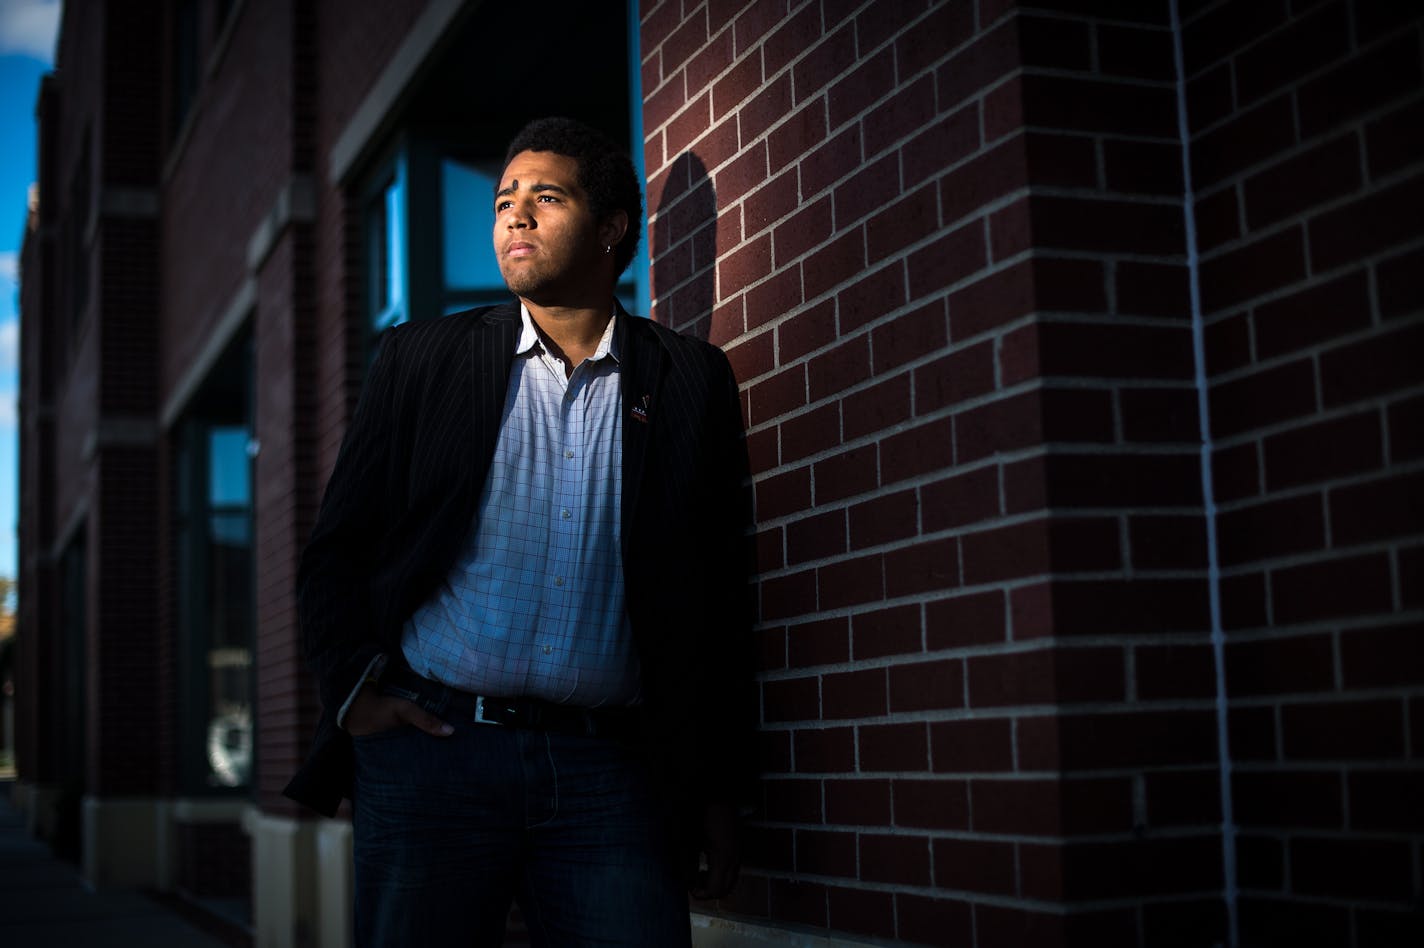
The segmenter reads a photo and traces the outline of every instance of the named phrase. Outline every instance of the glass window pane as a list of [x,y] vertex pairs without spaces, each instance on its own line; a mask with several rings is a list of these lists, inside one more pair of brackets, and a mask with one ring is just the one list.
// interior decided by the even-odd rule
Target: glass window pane
[[399,309],[405,297],[402,242],[405,231],[404,210],[404,187],[402,181],[398,175],[387,188],[384,195],[385,215],[385,232],[386,298],[383,302],[386,309]]
[[[253,705],[252,688],[255,574],[250,444],[250,430],[245,424],[215,423],[197,417],[188,421],[175,458],[179,483],[190,485],[181,504],[179,586],[189,676],[184,681],[184,784],[191,790],[200,784],[213,789],[250,787],[253,771]],[[209,397],[216,392],[233,395],[216,381]]]
[[247,452],[249,437],[247,427],[213,427],[209,435],[209,502],[212,507],[247,506],[251,500],[250,463]]
[[492,250],[493,200],[497,172],[492,163],[469,163],[447,158],[441,164],[443,247],[445,286],[447,290],[503,290],[504,284]]
[[377,332],[406,319],[406,185],[404,175],[404,162],[398,158],[383,185],[375,192],[367,206],[365,238],[368,250],[369,307],[372,328]]

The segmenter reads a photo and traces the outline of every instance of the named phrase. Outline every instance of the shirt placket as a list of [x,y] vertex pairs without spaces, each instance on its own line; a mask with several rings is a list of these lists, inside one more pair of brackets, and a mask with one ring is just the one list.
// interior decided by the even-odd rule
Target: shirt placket
[[[582,475],[583,440],[581,407],[586,389],[584,367],[580,366],[563,387],[557,401],[556,429],[553,441],[553,491],[551,515],[550,578],[541,615],[547,617],[539,631],[538,656],[550,662],[554,653],[566,650],[571,631],[569,624],[577,597],[579,536],[582,528],[584,479]],[[555,679],[560,678],[560,669],[549,664],[549,676]]]

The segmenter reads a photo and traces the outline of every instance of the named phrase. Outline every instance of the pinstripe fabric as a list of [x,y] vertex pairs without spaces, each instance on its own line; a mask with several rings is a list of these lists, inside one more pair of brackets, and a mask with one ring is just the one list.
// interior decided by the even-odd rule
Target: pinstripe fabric
[[[473,519],[495,448],[520,321],[518,305],[510,304],[394,327],[385,337],[347,432],[299,571],[299,604],[304,650],[319,682],[323,714],[310,758],[286,789],[290,797],[330,813],[350,787],[350,740],[335,725],[335,714],[375,657],[399,661],[403,623],[438,589],[456,561]],[[621,554],[628,615],[642,669],[642,696],[649,728],[643,738],[675,787],[690,797],[730,799],[748,793],[755,706],[750,670],[750,504],[738,393],[728,363],[719,349],[620,312],[614,324],[620,363],[622,450]]]

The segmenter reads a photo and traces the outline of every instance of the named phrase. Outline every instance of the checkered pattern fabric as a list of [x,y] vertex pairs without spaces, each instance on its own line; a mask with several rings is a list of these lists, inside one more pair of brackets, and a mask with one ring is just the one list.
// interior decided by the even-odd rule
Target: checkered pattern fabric
[[522,308],[523,325],[511,371],[495,454],[481,492],[475,524],[443,585],[406,621],[401,642],[405,658],[415,672],[454,687],[486,695],[529,696],[587,707],[635,704],[639,694],[638,664],[626,609],[620,550],[621,446],[622,442],[618,363],[612,318],[596,351],[566,378],[563,364],[541,345],[528,311]]

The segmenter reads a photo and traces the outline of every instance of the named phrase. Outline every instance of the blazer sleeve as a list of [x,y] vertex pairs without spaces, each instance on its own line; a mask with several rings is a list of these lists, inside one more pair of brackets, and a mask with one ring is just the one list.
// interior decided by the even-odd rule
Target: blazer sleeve
[[747,805],[755,800],[756,776],[755,734],[759,717],[754,668],[753,626],[755,614],[753,505],[745,434],[736,380],[725,354],[714,348],[711,391],[714,399],[708,435],[713,439],[709,456],[722,461],[711,492],[710,535],[705,538],[703,567],[712,579],[712,595],[707,604],[713,615],[708,638],[700,650],[700,659],[706,663],[712,694],[696,705],[694,726],[706,765],[702,770],[704,800]]
[[391,458],[398,421],[396,396],[401,376],[398,332],[390,331],[383,338],[330,476],[309,543],[302,554],[298,571],[297,597],[304,656],[317,678],[322,705],[331,715],[341,708],[373,662],[382,653],[376,621],[379,611],[372,600],[373,578],[382,541],[388,528]]

